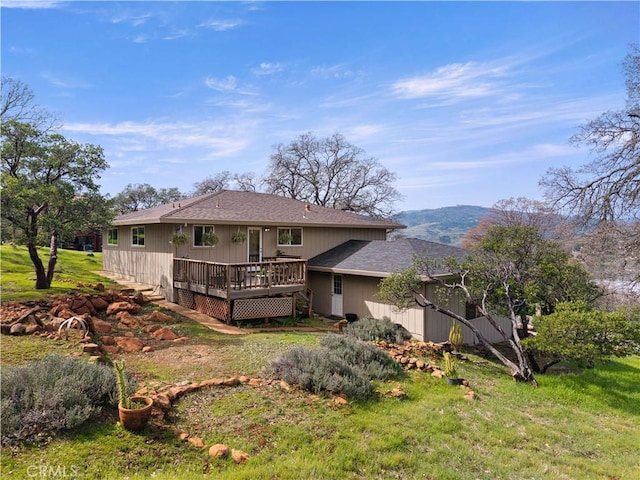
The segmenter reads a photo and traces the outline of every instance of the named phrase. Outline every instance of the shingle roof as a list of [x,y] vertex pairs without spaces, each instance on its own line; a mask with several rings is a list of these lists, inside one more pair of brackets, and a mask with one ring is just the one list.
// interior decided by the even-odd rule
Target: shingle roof
[[[436,260],[441,260],[452,256],[460,260],[468,256],[468,251],[459,247],[413,238],[406,238],[392,241],[375,240],[371,241],[359,240],[350,240],[328,251],[311,258],[308,262],[309,269],[314,270],[356,274],[381,277],[409,268],[414,265],[414,257],[428,258]],[[435,273],[445,273],[443,270]]]
[[334,209],[313,205],[309,206],[304,202],[270,194],[240,191],[224,190],[219,192],[193,197],[164,205],[121,215],[115,218],[114,225],[131,225],[155,223],[184,223],[245,224],[311,226],[327,226],[400,229],[406,226],[387,220],[374,218]]

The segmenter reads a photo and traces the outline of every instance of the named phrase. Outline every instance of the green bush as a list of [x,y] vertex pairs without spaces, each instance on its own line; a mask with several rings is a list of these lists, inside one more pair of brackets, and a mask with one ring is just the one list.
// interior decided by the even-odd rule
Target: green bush
[[384,351],[373,345],[352,337],[342,335],[328,334],[321,341],[321,345],[330,350],[332,354],[345,361],[354,368],[358,369],[370,379],[384,380],[402,373],[402,367]]
[[104,406],[115,406],[117,402],[115,375],[110,367],[97,364],[90,364],[84,359],[62,357],[58,355],[51,355],[18,367],[3,368],[1,373],[0,396],[1,405],[0,418],[2,426],[2,446],[38,442],[45,440],[56,431],[71,429],[98,415]]
[[294,347],[289,350],[272,362],[268,368],[267,375],[287,382],[291,384],[296,384],[309,391],[317,394],[324,391],[332,393],[343,393],[350,398],[363,399],[372,396],[374,391],[369,378],[359,369],[355,368],[342,359],[331,353],[327,348]]
[[378,319],[367,317],[352,323],[347,324],[343,330],[345,334],[363,341],[386,341],[390,343],[401,343],[411,339],[411,334],[403,327],[394,323],[388,319]]
[[552,364],[564,360],[572,360],[589,365],[596,361],[612,357],[623,357],[640,353],[640,326],[626,318],[624,312],[607,312],[590,309],[580,302],[566,302],[558,304],[554,313],[535,319],[536,335],[522,340],[525,349],[537,356],[543,356],[551,359]]

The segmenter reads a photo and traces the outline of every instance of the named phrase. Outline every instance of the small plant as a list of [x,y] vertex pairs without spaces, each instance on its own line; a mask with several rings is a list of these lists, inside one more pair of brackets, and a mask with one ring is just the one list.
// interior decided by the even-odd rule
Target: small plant
[[215,233],[211,232],[206,232],[202,234],[202,244],[205,246],[214,246],[219,242],[219,238],[218,237]]
[[125,360],[114,360],[113,363],[114,370],[116,374],[116,379],[118,391],[118,395],[119,405],[124,408],[128,409],[132,409],[132,403],[131,399],[129,395],[128,387],[128,383],[125,374]]
[[456,363],[456,359],[452,356],[450,352],[444,352],[443,356],[444,358],[444,373],[446,377],[452,379],[457,379]]
[[177,232],[172,235],[171,242],[174,246],[183,245],[187,244],[189,242],[189,238],[186,233],[181,232]]
[[232,234],[231,239],[233,243],[243,243],[245,242],[247,237],[246,233],[243,232],[239,230],[237,230]]
[[463,340],[462,332],[460,324],[454,321],[450,329],[449,334],[449,342],[452,344],[454,352],[459,352],[459,350]]

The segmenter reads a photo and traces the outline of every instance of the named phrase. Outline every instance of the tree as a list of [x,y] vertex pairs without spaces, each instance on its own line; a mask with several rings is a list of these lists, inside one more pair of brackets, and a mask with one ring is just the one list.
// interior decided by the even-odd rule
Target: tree
[[113,204],[117,213],[122,214],[178,201],[185,197],[176,187],[156,189],[150,184],[128,184],[123,191],[117,194],[113,199]]
[[[94,181],[100,178],[100,173],[108,167],[101,147],[89,144],[83,145],[67,139],[61,135],[46,133],[27,123],[10,120],[2,125],[1,167],[0,176],[2,219],[23,232],[28,250],[36,272],[36,289],[45,289],[50,287],[56,265],[58,237],[65,232],[77,230],[86,227],[91,220],[102,225],[107,224],[105,200],[100,194],[98,185]],[[47,270],[38,254],[37,244],[39,234],[46,234],[50,241],[50,253]]]
[[495,225],[509,226],[524,225],[534,227],[546,238],[558,239],[564,236],[560,227],[566,226],[564,221],[542,202],[528,199],[524,197],[519,197],[500,200],[494,204],[487,216],[481,219],[477,226],[466,233],[461,242],[461,246],[468,249],[481,242],[489,228]]
[[[588,145],[595,157],[591,162],[576,170],[567,167],[550,169],[540,183],[545,190],[546,198],[553,209],[572,215],[586,227],[600,226],[600,231],[624,239],[627,256],[635,262],[635,279],[640,280],[640,230],[640,48],[633,44],[622,65],[626,78],[627,97],[625,108],[606,112],[582,126],[579,132],[570,139],[576,145]],[[620,226],[627,231],[623,234],[618,230]]]
[[627,319],[622,312],[605,312],[591,309],[582,302],[567,302],[559,304],[553,314],[539,318],[536,322],[536,335],[523,340],[525,348],[534,352],[538,358],[545,358],[545,364],[539,368],[542,374],[551,366],[565,360],[572,360],[591,366],[597,361],[613,356],[622,357],[640,353],[640,326]]
[[396,178],[395,174],[385,168],[374,158],[366,156],[363,150],[351,144],[339,133],[326,138],[316,138],[311,132],[301,135],[288,145],[280,144],[274,146],[267,175],[263,182],[268,192],[317,205],[365,214],[376,217],[388,217],[392,215],[394,202],[400,198],[400,194],[392,185]]
[[255,192],[256,190],[254,174],[250,172],[239,174],[233,174],[228,171],[223,171],[211,176],[207,176],[206,178],[199,182],[194,183],[194,190],[191,195],[201,195],[209,193],[214,193],[229,188],[233,184],[235,188],[241,191],[248,191]]
[[3,124],[11,120],[19,122],[28,123],[39,129],[46,131],[54,129],[58,122],[57,116],[34,104],[34,94],[28,86],[20,81],[3,75],[0,80],[1,101],[0,104],[0,117]]
[[[470,251],[470,255],[464,261],[449,259],[441,265],[428,259],[417,259],[412,269],[392,275],[381,282],[380,296],[383,300],[402,309],[417,304],[424,308],[431,308],[463,324],[472,330],[480,342],[509,369],[514,379],[529,382],[536,385],[533,368],[521,344],[521,332],[526,332],[526,314],[539,303],[547,304],[551,309],[557,301],[577,299],[591,302],[597,291],[583,268],[570,262],[570,256],[554,242],[543,238],[535,227],[523,225],[502,226],[496,225],[489,228],[484,238]],[[445,307],[446,299],[433,301],[428,299],[421,293],[420,285],[423,280],[435,282],[449,295],[459,292],[475,309],[478,316],[484,316],[512,351],[513,358],[508,357],[489,342],[477,328],[473,322]],[[495,315],[506,315],[511,321],[511,329],[505,332],[495,319]],[[448,279],[442,276],[442,270],[452,273]]]

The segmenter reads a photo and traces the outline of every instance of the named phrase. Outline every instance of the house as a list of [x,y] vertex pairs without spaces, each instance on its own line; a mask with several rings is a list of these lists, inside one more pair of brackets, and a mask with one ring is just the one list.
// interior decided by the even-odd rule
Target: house
[[[388,317],[406,327],[418,338],[441,339],[440,331],[433,326],[437,323],[447,332],[452,321],[442,319],[432,312],[421,309],[400,313],[376,300],[378,282],[395,271],[412,266],[413,254],[435,255],[439,258],[464,251],[450,246],[410,239],[387,242],[387,233],[405,227],[395,222],[309,204],[288,198],[262,193],[225,190],[118,216],[103,235],[103,269],[128,279],[153,286],[168,300],[229,322],[255,318],[289,316],[295,313],[297,305],[304,303],[319,314],[342,316],[348,312],[361,316]],[[433,285],[425,284],[428,293],[432,295]],[[464,313],[464,303],[455,307]]]
[[[448,340],[452,319],[432,309],[417,307],[402,311],[377,299],[380,281],[394,273],[413,267],[415,258],[427,258],[438,261],[451,257],[461,260],[469,254],[466,250],[457,247],[414,238],[404,238],[392,241],[372,240],[351,240],[310,259],[308,263],[310,288],[315,292],[333,291],[331,296],[315,294],[314,311],[342,316],[345,312],[354,314],[359,317],[387,318],[404,327],[417,339],[439,342]],[[502,341],[501,337],[484,317],[476,317],[475,309],[469,308],[463,298],[454,296],[449,299],[447,308],[471,321],[489,341]],[[422,294],[429,299],[436,299],[436,283],[425,280],[422,284]],[[477,343],[477,339],[468,327],[462,326],[464,343],[470,344]],[[501,318],[497,321],[506,332],[512,327],[509,319]],[[434,273],[445,278],[452,276],[444,271]]]
[[195,197],[164,205],[118,216],[104,233],[103,250],[103,269],[136,282],[153,285],[167,299],[227,321],[292,315],[297,298],[312,302],[308,286],[306,260],[352,239],[365,240],[385,240],[388,232],[405,226],[390,221],[314,205],[279,196],[262,193],[224,190],[219,192]]

